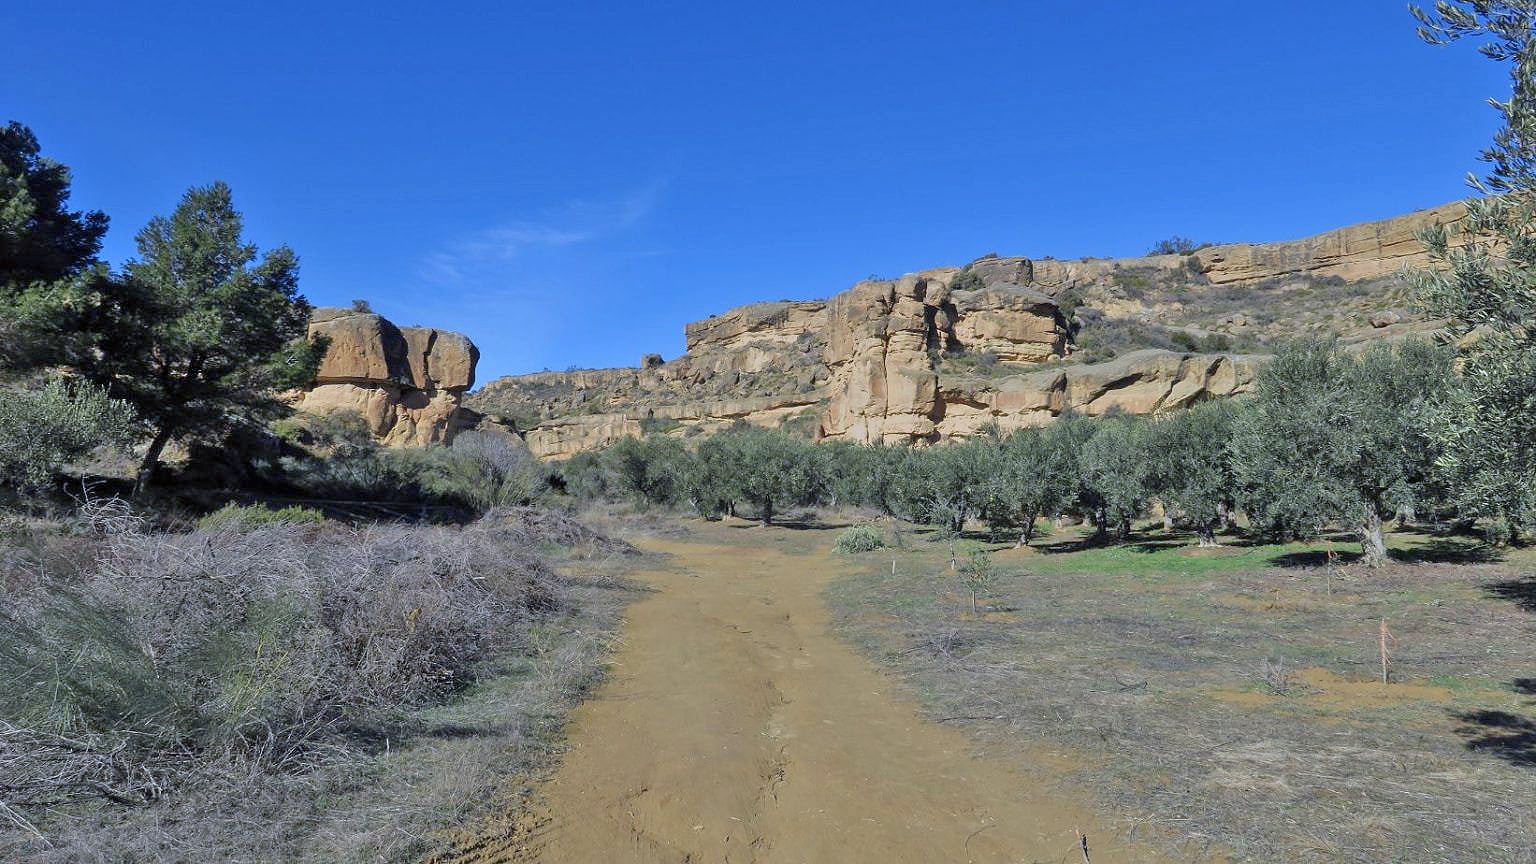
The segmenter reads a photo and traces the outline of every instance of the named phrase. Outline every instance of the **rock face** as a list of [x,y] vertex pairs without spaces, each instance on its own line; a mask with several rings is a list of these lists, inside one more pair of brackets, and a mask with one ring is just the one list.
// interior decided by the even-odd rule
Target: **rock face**
[[[820,439],[928,443],[965,438],[993,425],[1006,429],[1043,424],[1067,410],[1096,416],[1115,409],[1145,415],[1249,391],[1269,344],[1303,331],[1334,333],[1349,341],[1406,337],[1433,325],[1392,307],[1399,271],[1426,260],[1415,233],[1439,220],[1454,230],[1466,213],[1461,204],[1452,204],[1393,219],[1345,228],[1295,242],[1211,246],[1189,255],[1067,260],[988,256],[961,267],[939,267],[888,280],[865,280],[825,301],[780,301],[748,305],[685,326],[686,354],[670,361],[646,354],[638,368],[546,372],[500,379],[468,397],[471,408],[503,417],[538,456],[560,459],[647,431],[692,436],[741,422],[794,430]],[[392,373],[384,354],[370,347],[346,355],[353,366]]]
[[419,446],[449,442],[461,424],[462,396],[472,387],[479,350],[462,334],[425,327],[398,327],[377,314],[333,307],[316,308],[309,326],[310,339],[325,337],[329,344],[312,387],[297,395],[296,408],[313,414],[352,409],[362,415],[377,439],[390,446]]
[[1356,281],[1389,275],[1404,267],[1422,266],[1429,261],[1417,233],[1439,222],[1455,233],[1467,213],[1460,201],[1449,204],[1390,219],[1354,225],[1296,241],[1260,244],[1231,244],[1208,247],[1193,253],[1202,271],[1212,283],[1217,285],[1307,273]]

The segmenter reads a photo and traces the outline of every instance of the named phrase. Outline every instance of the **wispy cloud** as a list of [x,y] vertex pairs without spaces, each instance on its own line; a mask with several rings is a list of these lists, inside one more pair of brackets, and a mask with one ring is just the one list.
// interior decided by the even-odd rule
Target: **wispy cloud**
[[604,201],[576,200],[532,219],[515,220],[476,232],[428,255],[422,262],[420,274],[424,279],[445,286],[462,286],[494,273],[530,251],[556,249],[590,242],[619,234],[644,220],[657,206],[664,184],[657,180],[620,197]]

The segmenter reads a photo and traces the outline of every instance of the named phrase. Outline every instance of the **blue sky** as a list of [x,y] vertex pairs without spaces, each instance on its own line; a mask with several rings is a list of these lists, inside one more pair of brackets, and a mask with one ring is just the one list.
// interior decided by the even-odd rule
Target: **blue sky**
[[365,298],[400,324],[433,324],[467,332],[482,347],[481,377],[567,366],[634,365],[642,352],[681,353],[683,323],[748,301],[829,296],[860,278],[966,261],[985,253],[1070,256],[1138,254],[1169,233],[1219,240],[1280,240],[1456,199],[1496,124],[1484,98],[1508,94],[1504,70],[1466,50],[1423,46],[1402,2],[929,2],[664,2],[310,3],[9,3],[1,5],[0,117],[31,124],[47,152],[75,169],[75,205],[107,211],[113,222],[105,253],[117,264],[133,254],[133,234],[191,184],[228,180],[257,244],[289,243],[302,257],[302,291],[320,305]]

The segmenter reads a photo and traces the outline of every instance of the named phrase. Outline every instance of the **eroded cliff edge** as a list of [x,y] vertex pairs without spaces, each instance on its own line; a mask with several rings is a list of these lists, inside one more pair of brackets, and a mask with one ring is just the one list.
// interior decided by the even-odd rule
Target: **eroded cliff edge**
[[670,362],[649,354],[634,368],[545,372],[497,379],[467,398],[468,407],[516,427],[536,455],[561,459],[646,430],[693,436],[739,422],[790,428],[818,438],[893,443],[959,440],[994,424],[1003,429],[1046,423],[1068,409],[1090,415],[1116,410],[1148,414],[1247,391],[1270,344],[1295,335],[1331,333],[1347,340],[1398,337],[1431,325],[1396,307],[1405,269],[1426,263],[1416,233],[1438,221],[1455,229],[1465,214],[1460,203],[1345,228],[1293,242],[1212,245],[1185,255],[1071,260],[987,256],[960,267],[940,267],[887,280],[864,280],[824,301],[784,301],[747,305],[685,326],[686,352]]

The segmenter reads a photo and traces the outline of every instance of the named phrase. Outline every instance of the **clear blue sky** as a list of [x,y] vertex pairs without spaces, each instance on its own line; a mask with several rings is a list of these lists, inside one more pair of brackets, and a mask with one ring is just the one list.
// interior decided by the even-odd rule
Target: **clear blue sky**
[[642,352],[681,353],[683,323],[748,301],[827,296],[870,274],[891,275],[986,254],[1133,255],[1170,233],[1221,240],[1282,239],[1456,199],[1495,125],[1484,98],[1508,94],[1504,70],[1464,49],[1435,49],[1418,42],[1404,4],[1395,0],[1118,2],[661,2],[309,3],[6,3],[0,6],[0,117],[31,124],[48,153],[75,169],[75,204],[111,215],[107,254],[116,264],[133,254],[132,235],[191,184],[228,180],[258,244],[288,243],[302,256],[302,290],[319,305],[366,298],[396,322],[433,324],[466,332],[482,347],[481,378],[548,367],[634,365]]

